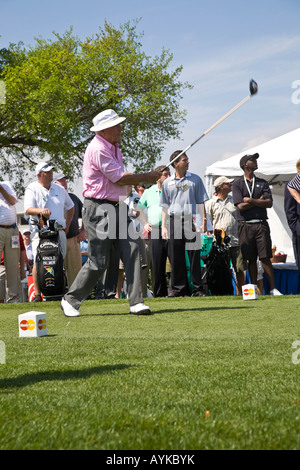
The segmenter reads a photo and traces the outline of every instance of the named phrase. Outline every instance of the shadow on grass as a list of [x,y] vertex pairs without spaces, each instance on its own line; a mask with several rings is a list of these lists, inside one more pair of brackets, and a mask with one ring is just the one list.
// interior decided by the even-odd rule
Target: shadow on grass
[[201,312],[199,313],[206,311],[218,311],[231,310],[229,311],[236,310],[247,309],[247,307],[246,306],[240,307],[241,306],[235,307],[227,307],[221,306],[223,307],[203,307],[183,308],[171,308],[159,310],[153,310],[153,314],[171,313],[178,312]]
[[[200,307],[182,308],[175,308],[177,307],[172,308],[158,309],[151,307],[152,315],[142,315],[145,316],[150,317],[157,314],[169,313],[182,312],[198,312],[211,311],[238,310],[247,309],[249,306],[226,307],[222,306],[223,307],[206,307],[198,306]],[[82,317],[105,316],[126,316],[139,317],[139,315],[134,315],[128,312],[124,313],[119,313],[109,312],[107,313],[97,313],[85,314],[81,315]]]
[[14,388],[20,388],[46,381],[65,381],[75,379],[87,379],[93,375],[98,374],[100,375],[110,373],[116,371],[127,369],[132,367],[136,367],[135,365],[123,364],[117,364],[113,365],[106,365],[94,367],[87,369],[78,370],[76,369],[72,370],[50,371],[39,372],[21,375],[17,377],[4,379],[0,379],[0,390],[5,391],[5,389]]

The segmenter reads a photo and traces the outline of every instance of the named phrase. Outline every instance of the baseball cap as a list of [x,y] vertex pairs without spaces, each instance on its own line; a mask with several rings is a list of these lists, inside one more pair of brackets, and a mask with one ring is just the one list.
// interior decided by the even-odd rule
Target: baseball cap
[[214,187],[218,187],[225,183],[232,183],[234,180],[234,178],[230,179],[224,176],[222,176],[218,177],[213,183]]
[[42,172],[47,172],[51,171],[54,167],[48,163],[46,162],[41,162],[36,165],[36,170],[35,168],[36,175],[37,175]]
[[257,153],[253,154],[248,154],[243,156],[240,160],[240,166],[243,170],[243,168],[248,160],[252,158],[258,159],[259,158],[259,154]]
[[63,173],[55,173],[53,176],[53,181],[58,181],[64,178],[66,178],[66,175]]

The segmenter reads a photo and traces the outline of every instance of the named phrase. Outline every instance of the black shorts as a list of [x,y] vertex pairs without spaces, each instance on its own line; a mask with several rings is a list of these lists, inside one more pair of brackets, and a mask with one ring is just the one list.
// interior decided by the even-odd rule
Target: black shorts
[[272,244],[269,225],[267,221],[264,221],[259,223],[251,223],[239,222],[238,226],[239,236],[239,243],[241,248],[242,254],[244,260],[252,261],[258,259],[272,258]]

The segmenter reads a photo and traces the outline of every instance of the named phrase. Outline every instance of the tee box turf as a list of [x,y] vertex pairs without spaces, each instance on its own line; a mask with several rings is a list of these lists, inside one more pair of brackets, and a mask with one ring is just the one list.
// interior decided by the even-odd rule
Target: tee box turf
[[38,337],[47,335],[47,327],[46,312],[41,312],[32,311],[25,313],[18,316],[19,324],[19,337]]
[[258,299],[258,292],[257,285],[251,284],[247,284],[243,286],[242,285],[243,300],[254,300]]

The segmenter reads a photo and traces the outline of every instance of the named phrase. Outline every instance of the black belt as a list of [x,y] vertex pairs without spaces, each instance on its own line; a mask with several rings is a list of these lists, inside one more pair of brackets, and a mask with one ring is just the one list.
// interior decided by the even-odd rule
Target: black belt
[[16,228],[16,224],[12,224],[14,225],[0,225],[0,229],[1,228],[7,229]]
[[178,214],[172,214],[171,213],[170,218],[174,219],[173,218],[184,220],[185,219],[189,219],[187,218],[191,219],[193,216],[193,214],[180,214],[182,215]]
[[100,204],[106,204],[104,203],[110,204],[116,207],[117,206],[119,206],[120,202],[121,201],[114,201],[106,199],[100,199],[87,197],[84,199],[91,200],[93,202]]

